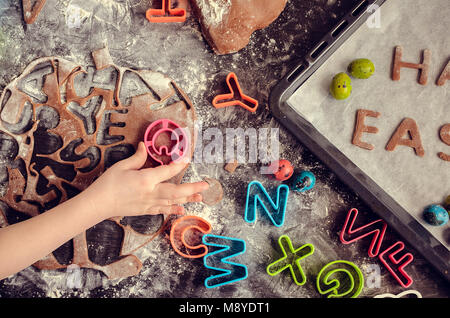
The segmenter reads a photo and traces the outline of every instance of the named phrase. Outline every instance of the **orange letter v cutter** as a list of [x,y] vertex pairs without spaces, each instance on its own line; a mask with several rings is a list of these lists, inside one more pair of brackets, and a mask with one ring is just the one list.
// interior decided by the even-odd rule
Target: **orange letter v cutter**
[[162,0],[162,9],[148,9],[146,12],[146,17],[150,22],[155,23],[178,22],[184,22],[186,19],[186,11],[181,8],[171,8],[171,0]]
[[219,95],[213,99],[212,103],[215,108],[222,108],[230,106],[239,106],[253,113],[257,111],[258,105],[258,101],[242,93],[237,77],[234,73],[230,72],[226,79],[227,83],[230,93]]

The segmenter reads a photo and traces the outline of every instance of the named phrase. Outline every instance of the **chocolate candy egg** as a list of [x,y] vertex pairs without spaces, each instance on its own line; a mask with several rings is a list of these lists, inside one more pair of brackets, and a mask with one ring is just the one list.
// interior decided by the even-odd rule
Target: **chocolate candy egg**
[[304,171],[295,177],[292,187],[294,191],[302,193],[307,191],[311,189],[315,186],[316,180],[316,178],[314,174],[308,171]]
[[292,176],[294,171],[293,167],[289,161],[284,159],[282,160],[276,161],[272,163],[269,167],[269,169],[277,180],[282,181],[284,181],[288,179]]
[[375,67],[373,63],[373,62],[368,59],[362,58],[364,59],[358,59],[354,61],[349,65],[348,70],[353,77],[360,79],[367,79],[373,75],[375,71]]
[[350,95],[352,91],[351,79],[350,78],[346,73],[338,73],[333,79],[330,88],[330,92],[334,98],[338,100],[342,100],[348,98]]
[[441,226],[445,224],[449,221],[449,215],[446,209],[443,207],[439,205],[430,205],[425,208],[423,215],[425,221],[431,225],[436,226]]

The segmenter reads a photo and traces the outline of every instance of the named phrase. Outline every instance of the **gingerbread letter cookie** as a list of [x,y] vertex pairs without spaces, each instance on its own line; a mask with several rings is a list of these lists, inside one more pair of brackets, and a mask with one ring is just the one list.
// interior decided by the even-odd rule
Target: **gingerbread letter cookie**
[[374,150],[374,145],[361,141],[361,136],[362,138],[363,133],[370,133],[375,134],[379,131],[377,127],[370,126],[366,126],[364,122],[366,116],[377,118],[381,115],[381,113],[368,110],[361,109],[357,111],[357,115],[354,133],[353,135],[352,144],[367,150]]
[[[447,145],[450,146],[450,123],[448,123],[441,127],[439,134],[442,141],[443,142]],[[439,152],[438,154],[439,158],[445,161],[450,161],[450,155],[442,152]]]
[[[406,146],[413,148],[418,156],[423,157],[425,153],[422,143],[420,134],[419,129],[416,122],[410,118],[405,118],[400,124],[389,141],[386,147],[386,151],[394,151],[397,145],[401,145]],[[403,137],[408,134],[410,139],[403,139]]]
[[419,83],[422,85],[426,85],[428,81],[428,76],[430,67],[431,59],[431,51],[427,49],[423,51],[423,56],[421,64],[410,63],[402,61],[403,49],[401,46],[397,46],[395,49],[392,77],[393,81],[400,81],[400,76],[401,68],[408,68],[421,70],[420,71]]
[[439,86],[443,86],[447,81],[448,80],[450,80],[450,59],[449,61],[439,77],[437,81],[437,85]]

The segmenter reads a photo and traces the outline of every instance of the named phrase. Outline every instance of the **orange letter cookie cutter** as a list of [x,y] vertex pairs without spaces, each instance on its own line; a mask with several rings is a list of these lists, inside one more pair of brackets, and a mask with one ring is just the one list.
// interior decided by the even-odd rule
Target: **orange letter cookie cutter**
[[162,0],[162,9],[148,9],[146,12],[146,18],[152,23],[161,23],[180,22],[184,22],[186,19],[186,10],[181,8],[171,8],[171,0]]
[[258,105],[258,101],[244,94],[243,93],[239,84],[236,74],[232,72],[227,75],[226,80],[230,93],[219,95],[214,98],[212,103],[215,108],[222,108],[232,106],[239,106],[253,113],[257,111]]
[[200,217],[194,216],[183,216],[175,221],[172,225],[170,233],[170,241],[173,248],[180,256],[187,258],[200,258],[204,256],[208,253],[208,249],[206,245],[197,243],[194,241],[203,242],[198,232],[203,234],[207,234],[211,232],[212,227],[207,221]]

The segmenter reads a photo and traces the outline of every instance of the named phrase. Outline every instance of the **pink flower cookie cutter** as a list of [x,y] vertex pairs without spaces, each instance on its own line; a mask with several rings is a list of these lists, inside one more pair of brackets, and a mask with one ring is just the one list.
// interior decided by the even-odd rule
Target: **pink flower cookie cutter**
[[[168,119],[161,119],[153,122],[147,128],[144,137],[144,143],[150,157],[157,162],[162,165],[181,160],[189,151],[189,137],[183,128],[174,122]],[[162,160],[166,157],[170,157],[170,160]]]

